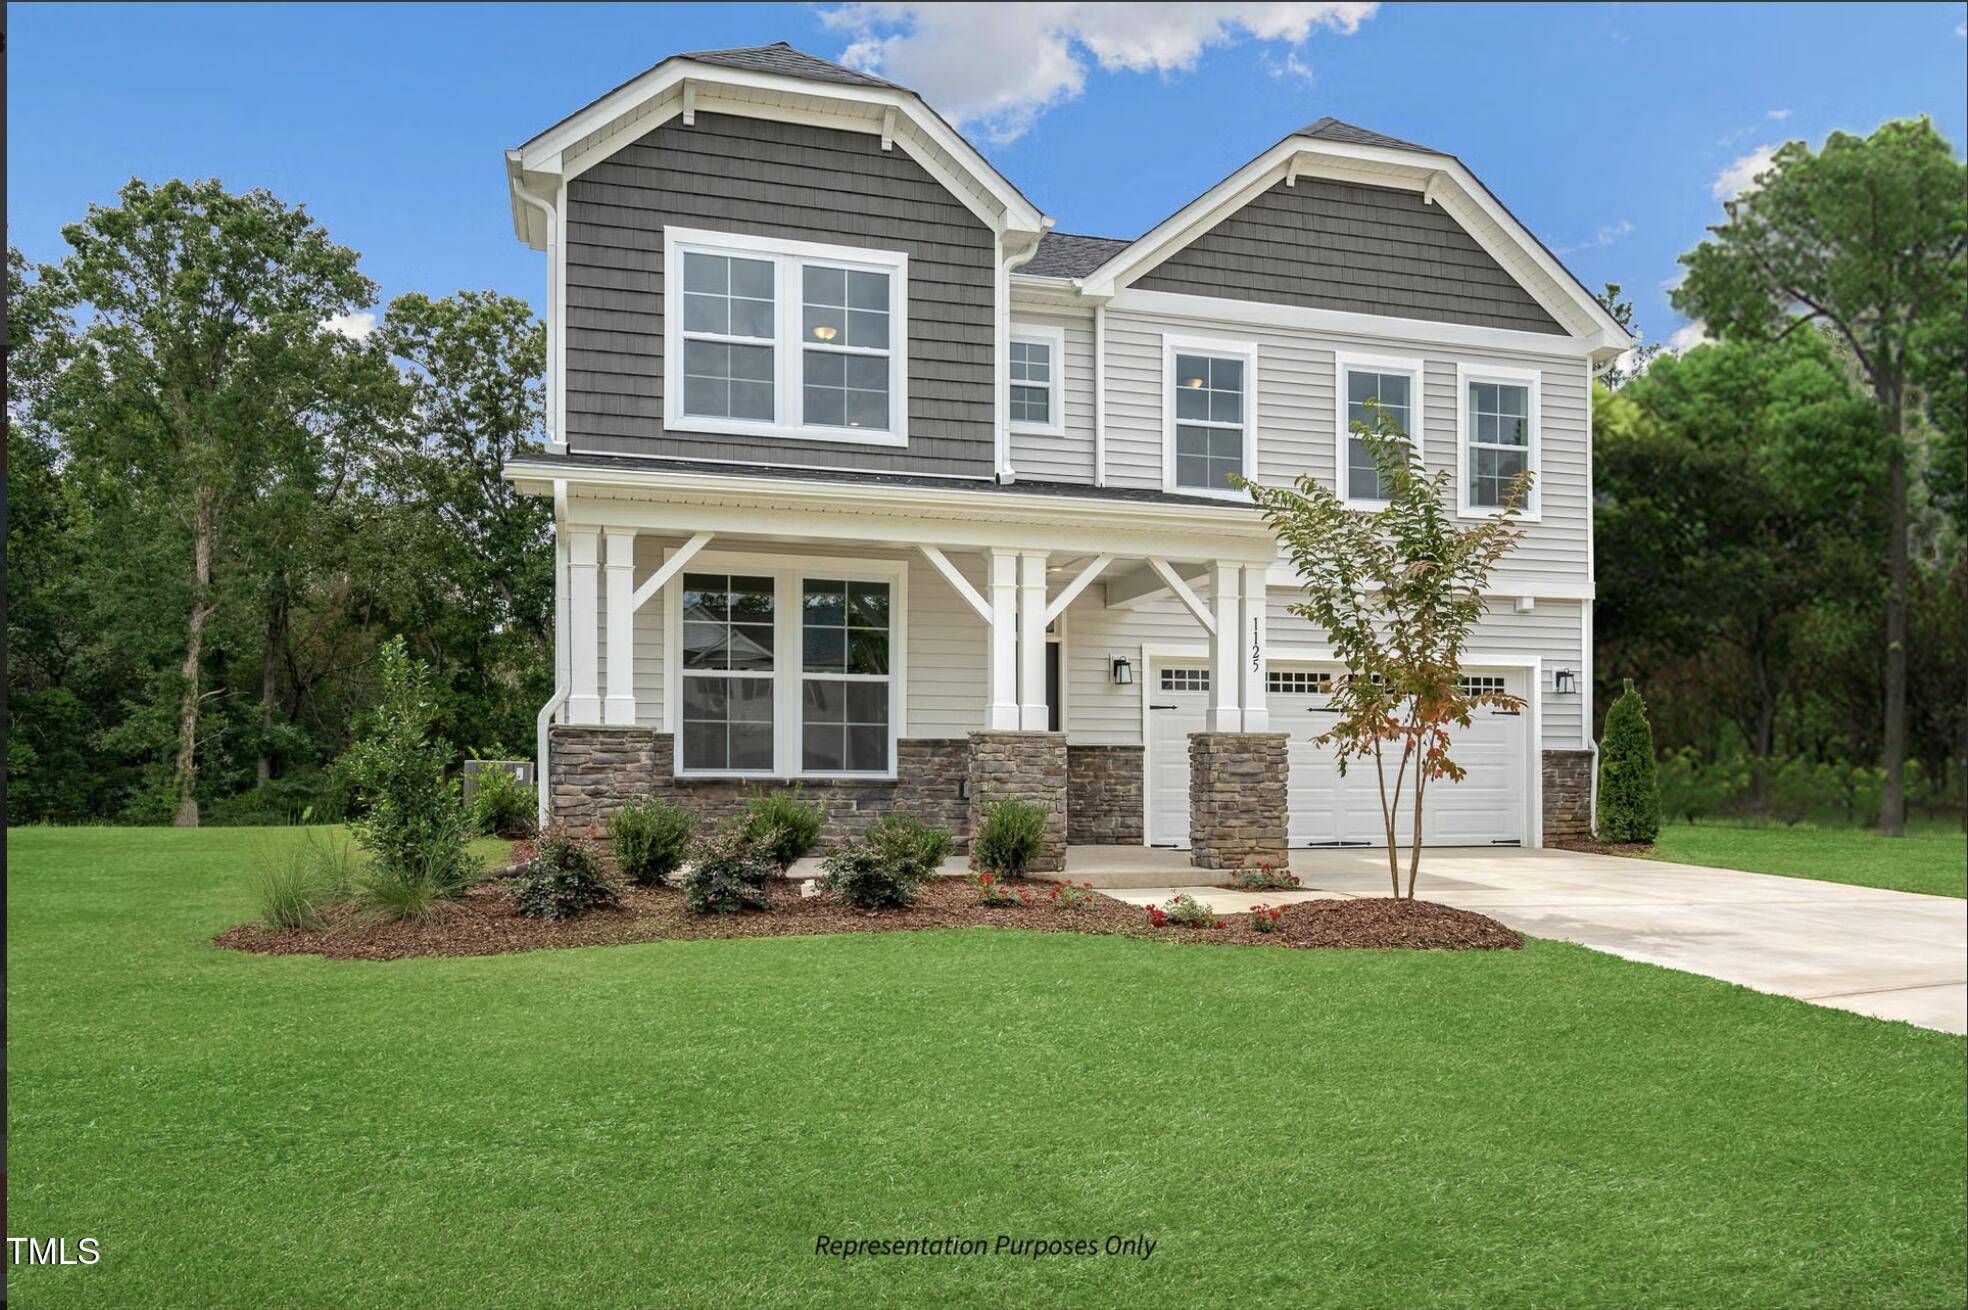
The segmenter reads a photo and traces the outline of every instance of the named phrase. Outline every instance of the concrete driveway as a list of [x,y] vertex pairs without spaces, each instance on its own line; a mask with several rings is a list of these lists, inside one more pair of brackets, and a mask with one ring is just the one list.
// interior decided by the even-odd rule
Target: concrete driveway
[[[1721,869],[1562,851],[1442,849],[1425,852],[1417,893],[1424,898],[1481,912],[1529,934],[1573,942],[1635,960],[1706,975],[1770,993],[1954,1033],[1968,1033],[1968,901]],[[1183,889],[1209,899],[1218,913],[1243,911],[1259,897],[1273,904],[1325,896],[1386,896],[1389,886],[1384,853],[1363,850],[1293,852],[1292,869],[1307,886],[1302,893],[1230,893],[1208,888],[1118,888],[1106,893],[1140,905],[1165,899]]]

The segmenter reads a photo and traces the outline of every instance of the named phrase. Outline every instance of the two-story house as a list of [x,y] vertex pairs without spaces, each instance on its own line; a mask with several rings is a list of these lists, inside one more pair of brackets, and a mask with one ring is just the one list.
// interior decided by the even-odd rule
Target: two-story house
[[1324,119],[1289,135],[1136,240],[1067,235],[914,92],[781,45],[673,56],[506,154],[515,235],[547,256],[550,447],[506,468],[521,492],[553,497],[557,530],[556,694],[540,715],[544,807],[576,828],[594,828],[627,796],[657,792],[715,817],[760,785],[799,780],[845,831],[895,808],[967,831],[980,800],[1028,795],[1052,808],[1054,866],[1067,842],[1188,847],[1215,868],[1299,847],[1383,842],[1372,771],[1341,772],[1317,744],[1337,667],[1321,633],[1285,609],[1296,591],[1275,539],[1226,474],[1282,484],[1306,472],[1370,509],[1381,490],[1347,424],[1375,397],[1417,438],[1427,466],[1451,470],[1462,515],[1492,514],[1517,469],[1536,475],[1525,540],[1495,578],[1467,676],[1524,697],[1524,712],[1481,716],[1456,748],[1469,778],[1432,791],[1424,839],[1447,845],[1538,844],[1589,822],[1592,563],[1589,380],[1630,341],[1598,303],[1455,156]]

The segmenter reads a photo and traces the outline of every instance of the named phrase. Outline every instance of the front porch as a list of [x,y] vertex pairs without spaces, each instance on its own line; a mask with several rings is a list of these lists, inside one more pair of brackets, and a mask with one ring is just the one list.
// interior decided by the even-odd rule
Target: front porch
[[[989,802],[1011,796],[1043,804],[1051,817],[1038,873],[1103,879],[1119,867],[1097,857],[1068,858],[1068,847],[1118,850],[1129,879],[1179,861],[1182,871],[1284,859],[1284,750],[1268,731],[1265,650],[1273,538],[1251,508],[1238,502],[1066,488],[934,487],[602,469],[539,481],[556,502],[560,638],[556,696],[541,713],[542,815],[593,833],[631,796],[659,795],[715,821],[736,812],[757,789],[797,785],[829,806],[829,837],[851,836],[887,812],[909,813],[969,839]],[[1204,730],[1194,735],[1192,852],[1151,851],[1144,843],[1146,672],[1141,624],[1193,648],[1211,676]]]

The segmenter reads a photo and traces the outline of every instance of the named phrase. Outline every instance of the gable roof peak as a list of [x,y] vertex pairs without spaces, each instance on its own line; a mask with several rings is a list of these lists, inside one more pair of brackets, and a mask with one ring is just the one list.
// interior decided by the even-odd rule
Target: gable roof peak
[[1298,130],[1294,135],[1345,144],[1372,146],[1428,154],[1441,154],[1445,153],[1426,146],[1389,136],[1350,124],[1331,116],[1325,116]]
[[905,91],[910,90],[892,82],[800,50],[781,40],[765,46],[744,47],[683,53],[674,57],[716,66],[852,85],[879,87]]

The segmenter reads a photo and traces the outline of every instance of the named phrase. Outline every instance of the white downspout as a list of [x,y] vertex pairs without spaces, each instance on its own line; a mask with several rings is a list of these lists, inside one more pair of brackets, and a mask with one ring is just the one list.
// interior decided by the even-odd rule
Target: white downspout
[[543,830],[547,826],[549,810],[549,748],[550,726],[556,713],[566,701],[569,688],[566,601],[568,562],[566,544],[562,529],[566,519],[566,482],[557,479],[554,483],[555,551],[554,587],[554,659],[555,675],[553,692],[536,717],[536,782],[538,827]]
[[1095,305],[1093,313],[1094,361],[1094,443],[1095,487],[1107,486],[1106,430],[1106,308],[1104,303]]
[[996,459],[995,480],[1002,484],[1015,483],[1016,477],[1011,458],[1009,420],[1010,275],[1013,269],[1022,266],[1035,257],[1042,234],[1034,237],[1028,247],[1006,258],[1004,237],[1001,231],[994,240],[998,260],[996,277],[997,301],[994,329],[994,418]]

